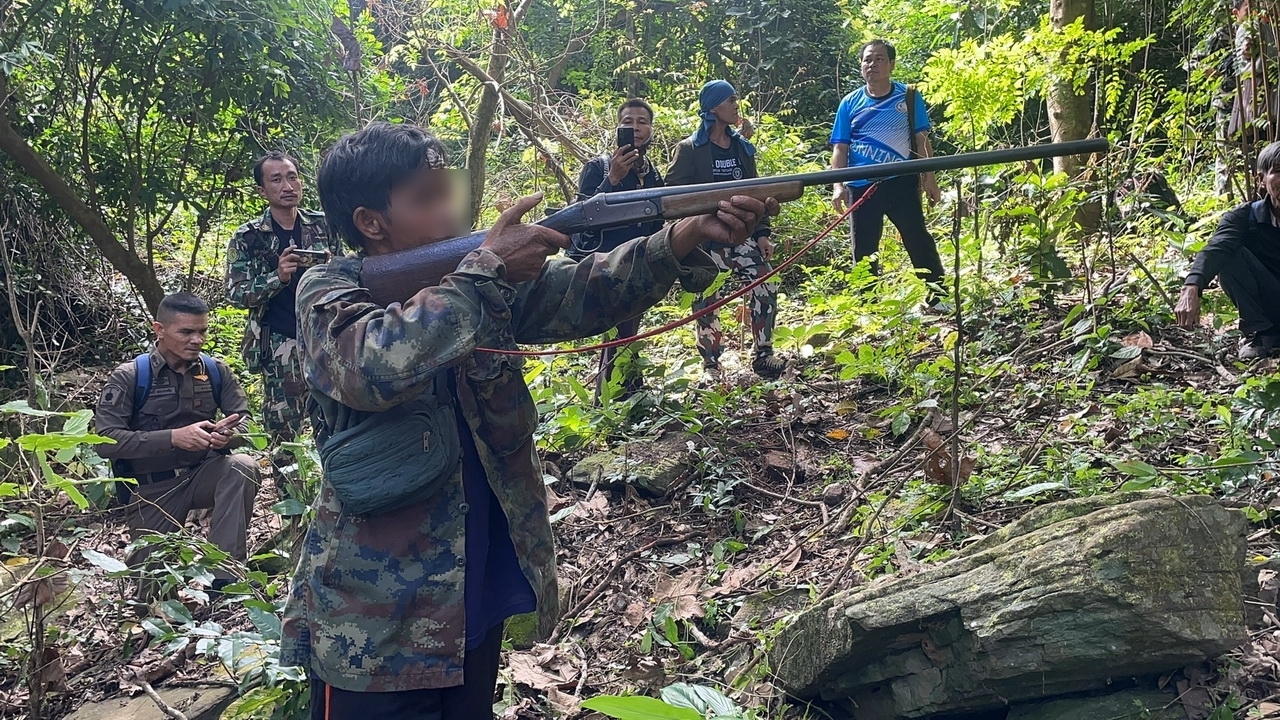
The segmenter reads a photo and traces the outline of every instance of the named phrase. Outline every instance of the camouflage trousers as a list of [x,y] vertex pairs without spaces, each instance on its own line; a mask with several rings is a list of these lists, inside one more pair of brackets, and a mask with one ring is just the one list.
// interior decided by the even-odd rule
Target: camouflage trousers
[[306,416],[308,395],[302,363],[301,351],[297,340],[274,332],[269,332],[267,351],[263,354],[262,363],[263,391],[262,424],[270,440],[272,453],[279,453],[281,444],[287,442],[294,442],[303,432],[303,420]]
[[[712,243],[707,250],[721,272],[731,272],[734,278],[748,282],[755,280],[772,269],[771,264],[763,258],[756,241],[753,237],[737,247]],[[771,352],[777,309],[776,284],[767,282],[752,290],[748,296],[752,334],[757,356]],[[704,362],[718,362],[723,350],[723,335],[718,312],[697,319],[697,349]],[[693,305],[693,311],[699,311],[731,292],[730,283],[726,282],[713,294],[700,297]]]

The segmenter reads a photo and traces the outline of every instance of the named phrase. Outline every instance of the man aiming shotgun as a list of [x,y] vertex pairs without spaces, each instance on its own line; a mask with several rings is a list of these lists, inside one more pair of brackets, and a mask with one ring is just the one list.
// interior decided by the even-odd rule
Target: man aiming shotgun
[[[443,144],[415,126],[375,123],[343,139],[327,154],[318,176],[324,213],[356,254],[316,267],[302,278],[298,291],[299,338],[308,387],[322,415],[317,433],[324,478],[285,610],[281,664],[306,666],[311,678],[313,720],[377,717],[433,720],[490,718],[505,618],[536,610],[540,634],[549,634],[558,619],[554,550],[542,471],[532,440],[539,416],[524,379],[517,344],[544,344],[599,334],[661,300],[676,281],[690,292],[702,292],[713,282],[717,270],[702,243],[742,244],[766,216],[778,214],[778,198],[795,199],[810,185],[828,185],[840,179],[824,173],[711,185],[599,194],[532,225],[519,222],[542,199],[535,195],[516,202],[489,232],[449,240],[459,221]],[[577,260],[551,256],[569,245],[568,232],[679,218],[656,233]],[[1071,154],[1106,148],[1103,142],[1067,147]],[[1038,149],[1010,160],[1047,156],[1052,150]]]
[[[776,199],[779,203],[798,199],[809,186],[828,186],[838,183],[1067,156],[1105,152],[1109,148],[1106,139],[1092,139],[945,156],[842,169],[705,184],[642,189],[597,195],[573,204],[536,223],[567,235],[655,220],[674,220],[709,212],[734,195]],[[460,261],[484,242],[487,230],[365,259],[360,278],[376,303],[384,304],[405,301],[422,288],[437,284],[457,267]]]

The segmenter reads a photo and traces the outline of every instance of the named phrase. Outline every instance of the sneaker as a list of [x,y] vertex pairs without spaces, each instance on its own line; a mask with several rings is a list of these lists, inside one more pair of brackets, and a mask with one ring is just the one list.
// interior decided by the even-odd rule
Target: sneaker
[[771,352],[763,354],[757,355],[752,364],[752,368],[755,373],[762,378],[771,379],[779,377],[787,367],[787,361],[783,358]]
[[1240,340],[1238,356],[1240,360],[1250,360],[1266,358],[1273,354],[1280,346],[1280,334],[1268,333],[1258,333]]

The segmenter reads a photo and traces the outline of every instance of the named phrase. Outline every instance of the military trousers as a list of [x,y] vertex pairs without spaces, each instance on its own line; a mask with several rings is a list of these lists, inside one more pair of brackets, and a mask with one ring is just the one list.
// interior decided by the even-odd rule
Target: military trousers
[[[142,484],[133,488],[133,501],[126,509],[127,523],[133,540],[147,534],[172,532],[181,528],[190,510],[212,508],[208,541],[239,561],[247,558],[247,529],[258,487],[257,464],[250,456],[242,454],[212,454],[205,461],[173,479],[151,484]],[[151,551],[150,547],[140,547],[129,556],[128,565],[136,567],[145,562]],[[221,571],[214,571],[215,578],[229,579],[230,575]]]
[[1219,283],[1239,312],[1239,331],[1244,337],[1260,334],[1274,334],[1280,330],[1280,276],[1261,262],[1252,251],[1240,247],[1219,273]]
[[262,359],[263,394],[262,421],[273,451],[278,453],[281,443],[296,441],[303,434],[303,420],[307,414],[307,401],[308,395],[302,363],[301,350],[297,340],[264,328],[268,336]]
[[465,680],[463,685],[449,688],[413,690],[394,692],[353,692],[334,688],[313,675],[310,680],[311,694],[310,706],[311,720],[368,720],[372,718],[395,718],[399,720],[493,720],[493,703],[500,660],[504,625],[500,624],[489,632],[478,648],[466,650],[463,673]]
[[[736,279],[750,282],[772,270],[772,265],[764,259],[754,237],[740,245],[734,246],[712,243],[708,249],[711,258],[722,272],[731,272]],[[748,294],[752,333],[756,356],[772,353],[772,342],[777,310],[777,286],[770,281],[755,288]],[[705,364],[718,362],[723,350],[723,333],[718,313],[712,313],[697,319],[697,349]],[[731,292],[729,283],[725,282],[714,294],[699,297],[693,305],[693,311],[700,311]]]

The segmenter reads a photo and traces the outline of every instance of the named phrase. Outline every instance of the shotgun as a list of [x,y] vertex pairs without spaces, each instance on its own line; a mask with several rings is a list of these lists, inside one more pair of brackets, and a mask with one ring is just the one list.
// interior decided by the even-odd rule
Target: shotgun
[[[807,187],[998,164],[1104,152],[1109,149],[1106,139],[1092,139],[943,156],[832,170],[695,185],[661,187],[611,193],[601,193],[558,210],[537,223],[567,235],[587,231],[635,224],[655,220],[672,220],[713,212],[721,201],[736,195],[748,195],[762,200],[771,196],[781,203],[798,199]],[[444,276],[454,271],[463,258],[482,244],[488,231],[482,230],[466,236],[449,239],[408,250],[367,258],[362,263],[361,281],[377,304],[385,306],[395,302],[404,302],[423,288],[437,285]]]

